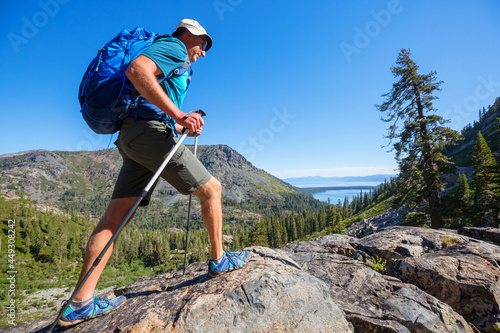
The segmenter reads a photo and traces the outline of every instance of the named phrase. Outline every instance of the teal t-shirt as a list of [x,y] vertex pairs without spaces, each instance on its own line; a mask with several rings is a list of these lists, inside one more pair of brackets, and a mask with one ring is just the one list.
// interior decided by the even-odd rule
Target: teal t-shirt
[[[168,75],[174,70],[182,65],[187,60],[187,50],[184,44],[178,39],[174,37],[165,37],[157,40],[141,54],[146,56],[156,63],[163,73],[158,79]],[[182,76],[174,76],[161,82],[162,87],[173,102],[179,109],[182,109],[182,104],[190,82],[192,73],[191,67]],[[138,109],[137,117],[144,119],[153,119],[165,121],[169,120],[168,116],[156,106],[143,98]]]

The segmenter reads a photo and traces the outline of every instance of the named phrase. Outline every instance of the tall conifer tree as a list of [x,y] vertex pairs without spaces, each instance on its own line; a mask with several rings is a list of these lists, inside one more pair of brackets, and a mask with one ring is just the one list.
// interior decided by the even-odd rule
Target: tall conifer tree
[[[500,224],[500,155],[496,155],[497,161],[496,166],[493,167],[492,175],[493,177],[493,189],[494,199],[492,203],[493,211],[496,222]],[[500,118],[497,117],[496,129],[500,132]],[[500,147],[500,135],[497,138],[497,147]],[[500,99],[497,99],[496,104]]]
[[461,204],[468,204],[470,199],[470,188],[467,179],[466,175],[464,173],[460,173],[457,180],[457,188],[455,196],[456,197],[456,201],[460,203]]
[[495,191],[494,178],[494,169],[496,165],[493,155],[486,141],[480,132],[478,132],[473,150],[472,163],[474,170],[473,169],[474,189],[474,200],[475,208],[484,213],[488,213],[491,208],[493,208],[492,204],[495,200],[495,196],[494,189]]
[[387,136],[390,140],[396,153],[395,157],[398,163],[400,174],[398,178],[395,195],[397,204],[405,204],[413,208],[421,206],[423,202],[427,202],[432,228],[442,228],[442,220],[439,213],[440,199],[440,192],[443,188],[441,176],[445,168],[451,165],[448,159],[443,153],[444,146],[458,139],[458,133],[443,125],[448,122],[441,117],[430,113],[435,111],[432,103],[437,97],[433,94],[440,89],[441,81],[437,81],[437,75],[434,71],[424,75],[418,73],[418,66],[410,57],[410,50],[402,49],[399,54],[396,62],[397,66],[392,66],[391,70],[396,80],[390,92],[381,96],[388,98],[383,104],[375,106],[380,111],[386,113],[386,118],[382,117],[383,121],[391,123]]
[[472,195],[467,178],[467,177],[464,173],[460,173],[458,177],[454,196],[452,197],[450,208],[452,209],[452,213],[450,215],[452,218],[452,226],[459,227],[464,226],[468,226],[470,222],[474,220],[472,212]]

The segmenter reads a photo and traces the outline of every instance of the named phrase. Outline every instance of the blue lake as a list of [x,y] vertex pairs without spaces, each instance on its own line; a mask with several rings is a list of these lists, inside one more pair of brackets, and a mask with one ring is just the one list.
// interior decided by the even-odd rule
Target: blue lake
[[353,197],[359,195],[362,190],[364,196],[365,191],[369,193],[370,187],[361,190],[359,189],[348,189],[330,190],[313,194],[313,197],[318,200],[325,202],[328,202],[329,197],[332,204],[337,204],[339,199],[343,204],[345,197],[349,197],[349,201],[352,201]]

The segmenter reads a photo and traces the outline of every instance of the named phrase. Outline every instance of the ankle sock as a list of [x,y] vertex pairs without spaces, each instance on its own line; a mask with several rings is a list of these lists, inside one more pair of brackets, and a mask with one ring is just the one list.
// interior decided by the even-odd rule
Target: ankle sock
[[223,254],[220,258],[216,259],[209,259],[212,261],[217,265],[219,265],[224,257],[224,252]]
[[83,301],[71,301],[70,305],[74,310],[78,310],[87,306],[93,301],[93,297],[92,297],[88,299]]

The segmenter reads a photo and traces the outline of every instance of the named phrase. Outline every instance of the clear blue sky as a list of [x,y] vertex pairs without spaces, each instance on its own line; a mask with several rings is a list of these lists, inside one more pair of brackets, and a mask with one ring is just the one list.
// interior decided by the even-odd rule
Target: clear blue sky
[[372,106],[383,101],[382,94],[390,90],[394,80],[390,71],[401,48],[410,48],[422,74],[436,69],[439,79],[444,81],[436,106],[439,114],[451,120],[450,127],[458,130],[478,118],[478,110],[492,104],[500,94],[499,42],[500,30],[500,2],[496,0],[474,1],[314,1],[208,0],[190,1],[109,1],[43,0],[2,2],[1,16],[1,130],[0,154],[36,149],[59,150],[94,150],[112,147],[115,137],[93,134],[81,118],[77,96],[79,83],[88,64],[102,46],[123,28],[145,27],[157,33],[170,33],[182,18],[197,19],[214,39],[214,47],[193,66],[194,75],[184,106],[184,112],[200,108],[209,114],[199,144],[226,144],[237,150],[258,167],[283,178],[308,175],[337,176],[393,173],[396,166],[394,155],[381,147],[389,142],[383,138],[388,124],[380,121],[381,114]]

